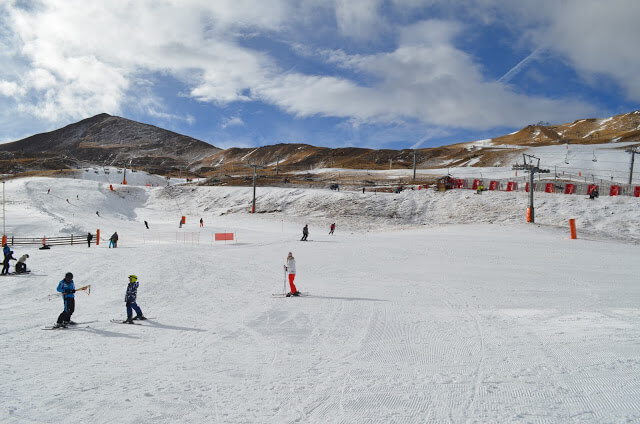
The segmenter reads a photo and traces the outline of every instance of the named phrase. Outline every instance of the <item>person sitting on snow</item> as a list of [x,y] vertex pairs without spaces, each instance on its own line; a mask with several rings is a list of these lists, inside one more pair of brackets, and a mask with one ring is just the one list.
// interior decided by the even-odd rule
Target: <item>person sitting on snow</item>
[[15,266],[16,275],[17,274],[19,274],[28,272],[27,270],[26,263],[26,259],[30,257],[29,256],[28,254],[23,254],[18,260]]

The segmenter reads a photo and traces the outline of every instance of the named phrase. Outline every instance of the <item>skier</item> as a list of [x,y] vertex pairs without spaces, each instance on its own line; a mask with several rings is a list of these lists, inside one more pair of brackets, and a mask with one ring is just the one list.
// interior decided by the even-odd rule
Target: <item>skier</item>
[[73,279],[73,274],[70,272],[66,272],[64,279],[59,282],[57,289],[58,292],[62,293],[62,296],[64,304],[64,310],[59,316],[55,328],[59,328],[61,327],[65,328],[69,325],[76,325],[71,320],[71,316],[74,312],[75,306],[75,297],[74,293],[76,292],[75,285]]
[[202,228],[204,224],[203,223],[203,218],[200,218],[200,227]]
[[89,231],[87,235],[87,239],[88,247],[92,246],[91,245],[91,242],[93,238],[92,234]]
[[[146,320],[140,308],[136,303],[137,291],[139,285],[138,281],[138,277],[135,275],[128,275],[129,281],[126,292],[125,299],[126,306],[127,312],[127,319],[122,323],[133,324],[133,320]],[[134,319],[132,316],[132,309],[136,311],[136,316]]]
[[28,272],[26,266],[26,259],[30,257],[29,256],[28,254],[23,254],[18,260],[15,266],[16,275],[17,274],[19,274]]
[[303,235],[301,239],[301,241],[307,241],[307,238],[309,234],[308,225],[307,223],[303,228]]
[[117,248],[118,236],[117,232],[113,232],[115,233],[110,237],[109,249],[113,245],[114,248]]
[[294,285],[294,281],[296,274],[296,266],[295,259],[292,254],[293,253],[289,251],[284,268],[288,273],[290,288],[291,291],[285,297],[296,296],[300,296],[300,294],[297,290],[296,286]]
[[332,223],[330,227],[330,230],[329,235],[333,235],[335,230],[336,224],[334,223]]
[[100,211],[96,211],[96,215],[99,217],[100,217],[99,212]]
[[5,243],[5,247],[4,249],[5,253],[3,263],[3,269],[2,267],[1,275],[8,275],[9,273],[9,265],[10,267],[9,261],[11,260],[15,260],[14,256],[13,258],[13,253],[14,252],[9,249],[7,253],[6,249],[8,249],[8,247]]
[[147,221],[145,220],[144,222],[146,229],[149,229],[149,226]]

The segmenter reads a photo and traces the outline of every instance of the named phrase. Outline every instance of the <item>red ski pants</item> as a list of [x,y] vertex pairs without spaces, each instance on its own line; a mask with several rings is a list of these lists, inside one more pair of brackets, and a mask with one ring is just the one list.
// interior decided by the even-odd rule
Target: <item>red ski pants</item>
[[289,281],[291,292],[292,293],[298,292],[297,291],[296,287],[294,284],[295,274],[291,274],[291,273],[287,276],[289,277]]

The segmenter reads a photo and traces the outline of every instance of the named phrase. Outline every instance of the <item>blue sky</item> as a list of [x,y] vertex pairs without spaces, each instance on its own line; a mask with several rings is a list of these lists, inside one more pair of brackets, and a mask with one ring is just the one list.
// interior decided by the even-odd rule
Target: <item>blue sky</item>
[[500,136],[536,122],[562,123],[584,118],[605,117],[638,109],[640,98],[640,58],[634,46],[640,38],[640,2],[636,0],[445,0],[118,0],[89,2],[82,0],[0,0],[0,142],[11,141],[60,127],[103,112],[177,131],[223,148],[256,146],[280,143],[303,143],[331,147],[408,148],[436,146]]

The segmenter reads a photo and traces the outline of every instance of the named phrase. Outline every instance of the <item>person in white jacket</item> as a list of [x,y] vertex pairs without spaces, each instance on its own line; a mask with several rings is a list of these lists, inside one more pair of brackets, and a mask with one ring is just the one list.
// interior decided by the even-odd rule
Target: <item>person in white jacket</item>
[[26,263],[26,259],[29,258],[29,254],[23,254],[18,260],[15,266],[16,273],[26,273],[27,271]]
[[287,297],[294,296],[298,296],[301,294],[297,290],[294,284],[294,280],[296,275],[296,266],[295,259],[292,254],[293,253],[289,251],[284,268],[288,272],[290,288],[292,290],[286,295]]

